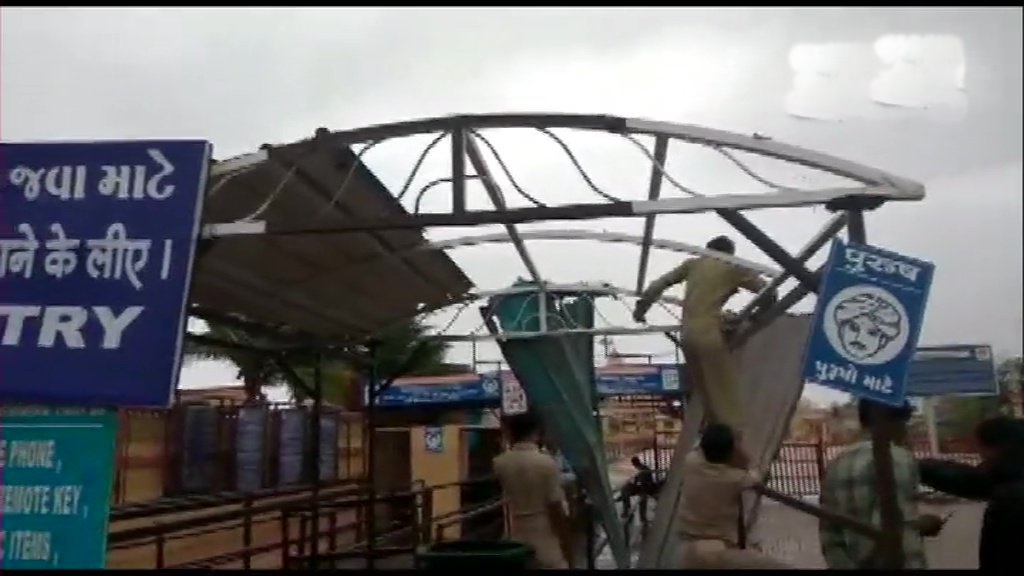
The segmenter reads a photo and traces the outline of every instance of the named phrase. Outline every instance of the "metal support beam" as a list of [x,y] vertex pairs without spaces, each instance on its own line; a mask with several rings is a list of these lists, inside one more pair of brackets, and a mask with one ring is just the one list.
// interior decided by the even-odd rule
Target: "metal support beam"
[[[503,211],[508,209],[503,193],[494,178],[476,142],[474,137],[466,137],[465,142],[465,152],[468,157],[488,196],[496,209]],[[535,283],[539,286],[544,286],[544,280],[540,273],[515,225],[508,222],[504,227],[509,238]]]
[[372,341],[369,345],[369,353],[371,362],[369,371],[367,400],[364,412],[365,416],[366,456],[364,463],[364,468],[368,487],[366,521],[367,543],[366,549],[367,555],[366,570],[375,570],[376,530],[376,501],[377,497],[376,476],[375,445],[376,409],[379,379],[378,370],[378,352],[379,344]]
[[[801,264],[805,264],[811,258],[832,238],[846,225],[847,218],[845,214],[837,214],[827,222],[825,226],[799,251],[795,257]],[[757,310],[768,296],[775,291],[787,280],[791,277],[790,272],[785,272],[770,281],[766,288],[746,305],[739,314],[741,319],[747,319]],[[818,278],[820,272],[816,271],[812,273]]]
[[[753,336],[798,303],[812,292],[805,284],[801,283],[782,297],[770,308],[761,313],[744,329],[734,335],[730,342],[730,347],[739,348]],[[830,239],[845,223],[848,227],[849,215],[838,215],[828,222],[816,237],[812,239],[797,258],[802,258],[805,254],[808,259]],[[824,265],[811,273],[818,278],[823,274]],[[749,316],[753,309],[743,311]],[[758,294],[759,298],[764,296]]]
[[733,209],[721,209],[716,211],[718,215],[731,225],[741,234],[781,266],[785,271],[789,273],[812,291],[817,293],[818,285],[818,279],[799,260],[788,253],[785,249],[766,234],[738,211]]
[[[882,569],[898,570],[904,568],[905,558],[902,539],[903,533],[903,520],[898,501],[892,450],[892,446],[899,424],[889,417],[889,411],[883,406],[875,404],[872,408],[872,424],[871,429],[872,449],[883,536],[878,543]],[[848,213],[847,232],[849,241],[862,244],[866,243],[866,234],[863,211],[851,209]]]
[[652,325],[641,327],[605,327],[589,329],[581,329],[571,328],[543,331],[519,332],[500,332],[496,334],[472,334],[450,335],[440,334],[423,336],[424,340],[451,342],[465,342],[494,340],[499,341],[536,338],[551,336],[580,334],[603,335],[633,335],[661,333],[679,330],[679,324],[671,325]]
[[[734,349],[741,347],[752,337],[786,312],[810,294],[810,290],[801,283],[779,299],[773,306],[757,316],[748,327],[736,333],[729,341],[730,346]],[[815,271],[816,276],[823,272],[824,266]]]
[[849,242],[866,243],[866,229],[864,215],[862,211],[851,211],[847,213],[847,234]]
[[[504,227],[522,261],[538,288],[539,320],[541,332],[547,331],[547,299],[544,290],[545,283],[524,242],[514,224],[508,222]],[[474,138],[466,138],[464,142],[465,151],[468,155],[473,166],[495,208],[503,212],[507,211],[508,207],[503,195],[486,163]]]
[[317,352],[314,356],[313,373],[313,401],[310,436],[312,447],[310,451],[312,456],[309,467],[312,476],[311,507],[313,534],[311,545],[309,569],[314,570],[319,570],[319,559],[320,503],[321,465],[321,436],[323,393],[322,366],[322,356]]
[[462,214],[466,212],[466,175],[465,167],[467,134],[464,128],[460,127],[452,131],[451,136],[452,198],[452,214]]
[[753,488],[757,492],[770,499],[820,519],[836,522],[853,532],[877,540],[882,534],[877,527],[847,515],[820,507],[793,496],[772,489],[763,484]]
[[[839,199],[869,197],[879,202],[898,200],[913,200],[890,186],[855,186],[852,187],[768,193],[732,194],[685,198],[662,198],[651,201],[586,203],[555,206],[530,206],[506,210],[476,210],[463,213],[441,213],[395,214],[356,218],[348,216],[339,224],[310,226],[284,223],[277,224],[270,222],[261,234],[272,235],[302,235],[335,234],[434,227],[461,227],[488,224],[522,223],[555,220],[579,220],[670,214],[701,213],[723,209],[748,210],[802,207],[824,205]],[[234,235],[256,234],[252,232],[237,231]]]
[[[654,156],[648,192],[648,200],[652,201],[659,199],[664,178],[669,138],[660,135],[655,138]],[[644,217],[644,225],[637,279],[636,292],[642,292],[645,283],[656,216],[652,214]]]

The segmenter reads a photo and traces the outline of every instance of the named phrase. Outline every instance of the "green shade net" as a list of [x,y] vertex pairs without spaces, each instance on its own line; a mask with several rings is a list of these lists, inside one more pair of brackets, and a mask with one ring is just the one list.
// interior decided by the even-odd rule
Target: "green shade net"
[[[618,568],[629,568],[629,554],[622,525],[613,500],[600,424],[596,414],[596,398],[592,335],[588,333],[543,336],[501,340],[499,345],[506,361],[526,394],[531,410],[538,414],[544,425],[546,439],[556,446],[568,461],[589,497],[597,516],[608,537],[609,546]],[[540,297],[535,291],[493,298],[488,308],[495,322],[488,322],[489,330],[496,332],[538,332],[540,328]],[[594,302],[588,295],[545,294],[547,330],[551,331],[578,328],[594,328]],[[518,281],[515,286],[531,286],[530,282]]]

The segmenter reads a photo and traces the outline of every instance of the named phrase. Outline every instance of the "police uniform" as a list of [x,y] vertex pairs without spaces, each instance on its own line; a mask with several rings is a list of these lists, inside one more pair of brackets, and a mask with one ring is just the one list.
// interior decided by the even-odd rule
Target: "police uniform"
[[566,499],[561,482],[561,469],[553,457],[540,451],[538,445],[530,442],[515,443],[505,452],[494,460],[494,471],[501,485],[508,512],[508,539],[530,545],[534,548],[538,567],[545,569],[568,569],[568,564],[560,546],[558,537],[551,523],[548,513],[548,504],[555,503],[565,506]]
[[739,434],[743,431],[745,422],[737,372],[725,339],[722,307],[741,287],[755,293],[764,289],[765,285],[756,275],[733,264],[709,257],[699,257],[686,261],[680,266],[656,280],[646,290],[642,299],[649,301],[673,284],[686,283],[683,307],[683,327],[682,342],[688,376],[703,401],[710,420],[727,425]]
[[760,476],[754,472],[738,469],[729,465],[708,462],[699,449],[688,454],[684,463],[679,524],[683,543],[681,560],[685,569],[784,569],[793,567],[753,550],[739,549],[738,544],[738,523],[742,492],[760,482]]

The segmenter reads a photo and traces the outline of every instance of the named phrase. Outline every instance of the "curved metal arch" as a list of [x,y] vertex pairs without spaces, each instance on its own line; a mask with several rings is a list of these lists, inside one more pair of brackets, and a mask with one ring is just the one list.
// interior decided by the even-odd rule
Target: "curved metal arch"
[[[551,230],[518,231],[518,235],[521,240],[590,240],[609,243],[622,243],[642,246],[646,243],[644,236],[612,232],[577,229],[555,229]],[[683,242],[653,238],[648,244],[653,248],[674,252],[714,258],[760,274],[772,279],[778,278],[784,274],[781,270],[738,257]],[[514,243],[516,239],[506,231],[477,235],[462,236],[445,240],[432,241],[400,251],[396,251],[394,255],[399,257],[418,252],[434,250],[445,250],[489,244]],[[385,256],[377,256],[357,263],[354,266],[367,266],[379,260]]]
[[[463,298],[461,303],[467,303],[489,298],[528,293],[546,293],[550,294],[567,293],[575,293],[586,294],[599,297],[604,296],[626,296],[636,298],[640,296],[636,291],[606,282],[582,282],[565,284],[547,283],[542,287],[532,286],[513,286],[508,288],[478,291],[472,291]],[[680,298],[667,295],[662,295],[656,300],[664,303],[681,306],[684,301]]]
[[[612,232],[571,229],[520,231],[519,236],[524,240],[591,240],[610,243],[623,243],[641,246],[646,242],[643,236]],[[672,240],[653,239],[649,242],[651,247],[670,251],[710,257],[732,264],[771,278],[780,276],[782,271],[749,260],[686,243]],[[447,240],[429,242],[410,250],[415,251],[438,249],[442,250],[486,244],[513,242],[513,238],[504,231],[480,235],[465,236]]]
[[345,146],[355,144],[436,132],[458,132],[473,129],[516,128],[562,128],[601,131],[612,133],[660,136],[702,145],[719,146],[762,155],[828,172],[873,186],[894,188],[897,197],[915,201],[924,197],[924,186],[917,182],[874,168],[827,154],[780,142],[756,134],[749,136],[726,131],[679,123],[663,122],[606,115],[501,113],[484,114],[453,115],[373,125],[349,130],[331,131],[325,128],[317,129],[317,135]]

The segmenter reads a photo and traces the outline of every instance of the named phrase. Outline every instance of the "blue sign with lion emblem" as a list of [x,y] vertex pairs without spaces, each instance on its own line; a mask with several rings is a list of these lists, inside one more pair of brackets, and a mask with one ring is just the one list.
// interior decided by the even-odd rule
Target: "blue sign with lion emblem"
[[902,404],[906,396],[906,383],[909,367],[915,352],[934,272],[933,264],[863,244],[845,243],[836,238],[832,245],[820,291],[811,332],[806,351],[803,374],[805,383],[814,383],[863,398],[894,405]]

